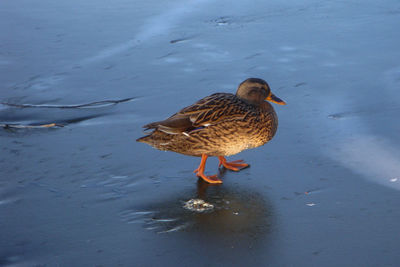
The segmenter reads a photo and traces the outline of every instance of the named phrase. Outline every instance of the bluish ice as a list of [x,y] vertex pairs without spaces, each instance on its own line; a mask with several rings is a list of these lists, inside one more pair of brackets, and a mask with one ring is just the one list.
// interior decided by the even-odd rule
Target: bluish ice
[[[400,92],[400,3],[394,0],[376,1],[211,1],[207,0],[189,1],[53,1],[1,0],[0,5],[0,202],[0,266],[361,266],[397,266],[400,261],[399,247],[400,195]],[[279,118],[279,129],[273,140],[265,146],[243,152],[231,159],[243,159],[252,166],[238,173],[217,169],[217,160],[210,158],[206,167],[207,174],[219,173],[224,182],[221,186],[209,186],[197,180],[193,172],[199,163],[199,159],[153,149],[134,140],[143,135],[141,126],[149,122],[163,119],[199,99],[215,92],[235,92],[239,83],[250,76],[267,80],[274,93],[287,102],[286,106],[274,106]],[[184,208],[190,199],[202,199],[213,206],[212,210],[197,212]],[[124,102],[85,106],[88,102],[128,100]],[[56,127],[30,127],[56,122]]]

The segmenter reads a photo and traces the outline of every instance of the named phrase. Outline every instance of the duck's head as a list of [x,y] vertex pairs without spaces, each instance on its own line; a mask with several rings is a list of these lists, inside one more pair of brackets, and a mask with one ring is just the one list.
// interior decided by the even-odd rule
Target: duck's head
[[287,105],[284,101],[274,95],[271,91],[269,86],[266,81],[258,78],[249,78],[244,81],[240,84],[236,93],[236,96],[253,104],[260,104],[266,100],[274,103],[282,105]]

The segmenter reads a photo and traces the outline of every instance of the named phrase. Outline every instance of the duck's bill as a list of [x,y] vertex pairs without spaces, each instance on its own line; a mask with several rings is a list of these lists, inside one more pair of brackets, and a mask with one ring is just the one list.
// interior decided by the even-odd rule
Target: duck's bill
[[265,99],[271,102],[281,105],[286,105],[286,102],[285,102],[273,94],[271,92],[270,96],[269,96]]

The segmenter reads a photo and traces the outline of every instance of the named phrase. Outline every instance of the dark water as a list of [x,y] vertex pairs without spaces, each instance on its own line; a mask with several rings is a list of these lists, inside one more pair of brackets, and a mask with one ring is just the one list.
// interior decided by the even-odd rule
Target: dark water
[[[0,7],[0,116],[0,266],[390,266],[398,266],[400,259],[400,154],[399,125],[400,105],[400,38],[398,34],[400,7],[399,1],[266,1],[197,1],[193,2],[125,1],[18,1],[2,0]],[[232,159],[245,159],[252,166],[238,173],[219,170],[224,183],[219,186],[210,186],[198,181],[193,172],[200,159],[155,150],[134,140],[142,135],[141,125],[165,118],[184,106],[214,92],[234,92],[238,84],[247,77],[259,77],[267,80],[275,94],[287,102],[288,106],[275,106],[281,123],[276,136],[267,146],[243,152]],[[185,201],[200,198],[213,205],[213,210],[200,213],[184,209]],[[217,160],[210,158],[206,168],[209,174],[217,173]],[[116,101],[133,98],[119,103],[84,104],[107,100]],[[37,127],[55,122],[54,127]]]

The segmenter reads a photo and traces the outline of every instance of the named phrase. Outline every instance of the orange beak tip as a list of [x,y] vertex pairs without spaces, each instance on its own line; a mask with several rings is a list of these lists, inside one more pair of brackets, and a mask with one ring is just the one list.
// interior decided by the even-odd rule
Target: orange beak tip
[[286,105],[286,102],[282,100],[273,94],[270,95],[270,96],[265,99],[267,100],[274,103],[281,105]]

